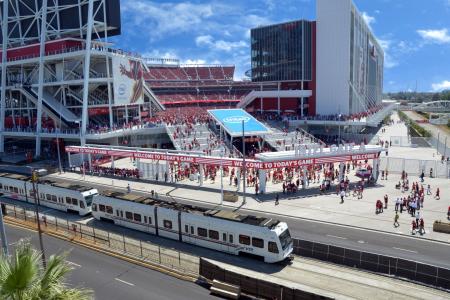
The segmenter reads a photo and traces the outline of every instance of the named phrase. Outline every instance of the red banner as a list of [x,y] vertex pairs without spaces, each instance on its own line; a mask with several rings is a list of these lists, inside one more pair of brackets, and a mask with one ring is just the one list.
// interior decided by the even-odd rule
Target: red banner
[[[73,153],[81,153],[122,157],[129,157],[145,159],[169,161],[170,162],[180,162],[202,164],[209,165],[237,167],[243,167],[243,159],[190,155],[186,155],[173,153],[164,153],[140,151],[133,150],[111,149],[88,147],[83,148],[76,146],[66,146],[66,152]],[[317,164],[343,162],[357,160],[375,159],[379,157],[379,152],[369,153],[351,155],[331,156],[327,156],[311,158],[292,159],[283,161],[274,161],[266,162],[255,160],[246,160],[246,168],[263,169],[263,170],[284,168],[289,167],[302,167]]]

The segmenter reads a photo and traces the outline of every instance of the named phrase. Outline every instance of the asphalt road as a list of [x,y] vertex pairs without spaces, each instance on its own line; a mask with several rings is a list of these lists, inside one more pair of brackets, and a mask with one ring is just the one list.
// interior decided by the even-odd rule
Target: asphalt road
[[[410,237],[402,235],[374,231],[355,227],[339,225],[311,220],[281,216],[282,215],[263,213],[256,213],[256,214],[269,216],[287,222],[292,236],[302,239],[324,243],[373,253],[386,255],[415,261],[442,267],[450,269],[450,244],[442,242],[436,242],[421,238]],[[101,191],[107,188],[108,190],[115,189],[113,187],[90,183],[90,185]],[[214,205],[200,204],[196,201],[195,204],[207,207],[217,207]],[[195,201],[186,199],[179,202],[185,202],[191,204]],[[255,214],[254,210],[247,212]],[[137,190],[133,193],[139,193]]]
[[[196,284],[180,280],[170,276],[132,264],[122,260],[78,246],[62,240],[44,235],[43,237],[47,258],[52,254],[59,253],[70,250],[68,260],[74,269],[71,274],[68,281],[73,286],[81,286],[93,289],[95,294],[95,299],[121,300],[126,299],[150,299],[154,300],[191,299],[214,299],[215,297],[210,295],[208,290]],[[21,238],[27,237],[31,238],[33,245],[37,248],[39,244],[37,234],[32,231],[7,225],[6,230],[10,251],[12,251],[15,243]]]

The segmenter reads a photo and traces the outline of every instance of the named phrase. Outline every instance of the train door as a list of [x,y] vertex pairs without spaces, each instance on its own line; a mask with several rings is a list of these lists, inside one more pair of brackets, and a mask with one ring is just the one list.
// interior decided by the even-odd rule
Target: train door
[[190,223],[184,223],[183,228],[183,241],[193,244],[196,244],[195,233],[195,228],[194,224]]

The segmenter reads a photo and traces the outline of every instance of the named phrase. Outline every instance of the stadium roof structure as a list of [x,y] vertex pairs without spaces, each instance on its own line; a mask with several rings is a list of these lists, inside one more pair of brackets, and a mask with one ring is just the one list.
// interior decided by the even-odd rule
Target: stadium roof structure
[[233,137],[248,136],[257,136],[269,134],[272,132],[259,121],[244,110],[242,109],[216,109],[214,110],[208,110],[208,112],[215,121],[220,124],[229,135]]

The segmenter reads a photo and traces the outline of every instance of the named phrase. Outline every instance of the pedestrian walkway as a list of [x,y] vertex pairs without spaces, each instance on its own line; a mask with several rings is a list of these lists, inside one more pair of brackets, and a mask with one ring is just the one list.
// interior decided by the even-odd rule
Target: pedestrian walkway
[[[309,219],[359,227],[411,236],[411,223],[414,218],[405,211],[400,214],[399,227],[393,227],[395,213],[394,209],[396,197],[408,196],[407,192],[403,193],[394,187],[400,180],[400,175],[390,175],[388,180],[380,180],[376,186],[364,189],[363,200],[351,195],[344,197],[344,203],[340,204],[340,198],[335,191],[331,191],[327,194],[320,194],[316,187],[298,191],[296,194],[282,194],[280,185],[268,184],[268,194],[254,196],[254,190],[247,189],[246,205],[242,205],[243,198],[241,194],[237,203],[224,203],[229,207],[240,207],[244,209]],[[123,189],[130,183],[132,190],[146,192],[153,190],[162,195],[166,195],[178,198],[190,203],[219,205],[221,197],[220,190],[220,179],[215,182],[206,181],[202,187],[195,181],[185,180],[177,184],[149,183],[140,181],[132,182],[122,179],[115,179],[69,173],[57,174],[48,175],[56,179],[63,179],[90,182]],[[450,187],[448,179],[434,178],[425,178],[424,184],[430,184],[433,192],[439,187],[441,194],[441,200],[435,200],[433,195],[425,195],[424,208],[420,210],[425,223],[425,233],[422,237],[450,243],[450,238],[448,234],[433,232],[432,225],[435,220],[446,220],[448,207],[450,203]],[[382,200],[385,194],[389,195],[388,206],[381,214],[376,214],[376,200]],[[236,186],[230,186],[224,179],[225,190],[236,190]],[[280,198],[279,205],[275,205],[275,196],[278,192]],[[419,178],[410,176],[410,182],[420,182]]]

